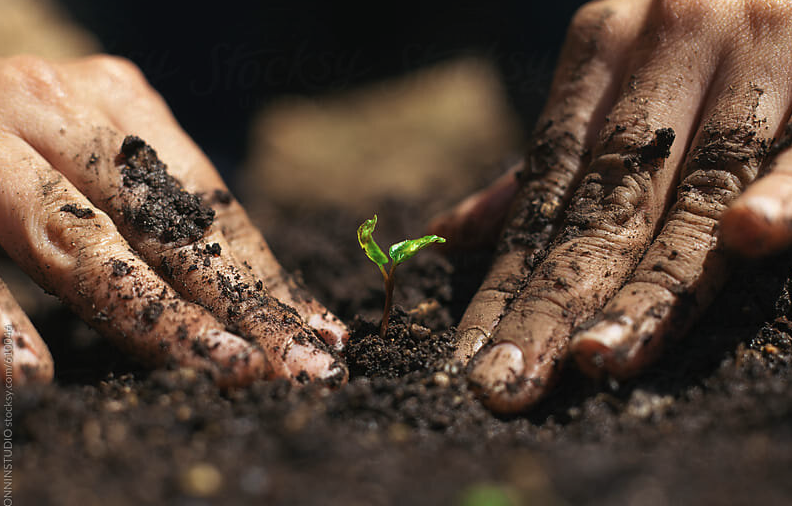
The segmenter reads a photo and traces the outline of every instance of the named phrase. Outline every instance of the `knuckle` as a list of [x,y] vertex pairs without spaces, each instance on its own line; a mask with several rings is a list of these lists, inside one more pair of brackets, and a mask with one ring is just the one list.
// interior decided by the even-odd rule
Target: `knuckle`
[[718,170],[697,170],[685,177],[680,185],[677,199],[676,208],[696,216],[714,219],[718,219],[726,209],[741,193],[741,184],[738,177],[733,172]]
[[717,137],[706,141],[691,154],[691,158],[682,175],[682,182],[696,187],[701,185],[718,187],[740,192],[755,179],[760,165],[764,158],[768,148],[768,141],[755,139]]
[[782,31],[788,33],[789,31],[789,21],[792,16],[792,3],[787,0],[747,0],[744,6],[744,14],[748,20],[751,31],[755,38],[759,38]]
[[567,36],[568,43],[575,47],[589,47],[593,45],[605,49],[602,45],[610,42],[622,40],[628,31],[630,24],[635,22],[628,14],[627,3],[623,2],[604,1],[588,2],[580,7],[575,13],[571,21]]
[[91,217],[78,217],[62,210],[63,206],[72,203],[68,198],[52,200],[51,207],[47,206],[45,221],[45,232],[48,245],[55,249],[48,256],[52,258],[60,257],[64,262],[64,266],[71,265],[70,269],[77,269],[88,272],[96,269],[98,262],[116,249],[118,245],[111,231],[115,229],[112,221],[102,212],[95,210]]
[[518,173],[521,180],[532,179],[546,175],[551,175],[549,183],[560,176],[565,179],[577,172],[581,159],[585,152],[584,142],[558,121],[550,120],[536,129],[527,147],[526,163]]
[[596,155],[600,157],[609,153],[616,153],[628,151],[633,151],[638,147],[645,145],[651,141],[652,130],[644,119],[639,117],[626,118],[622,121],[609,122],[607,126],[602,129],[599,136]]
[[730,100],[718,104],[718,111],[703,125],[695,145],[691,151],[680,175],[680,195],[685,196],[693,195],[702,204],[713,205],[718,208],[732,201],[756,178],[758,171],[770,148],[771,139],[768,138],[765,127],[766,119],[759,119],[756,113],[762,93],[761,89],[748,83],[747,93],[754,95],[752,101],[745,100],[735,103]]
[[97,80],[103,88],[107,89],[111,96],[124,103],[129,103],[130,101],[149,100],[157,94],[147,80],[143,72],[135,63],[125,58],[112,55],[97,55],[87,60],[87,67],[93,78]]
[[102,54],[89,58],[89,64],[99,72],[118,80],[137,82],[145,82],[145,78],[139,67],[130,60],[119,56]]
[[4,93],[13,93],[14,90],[21,91],[40,100],[49,102],[56,98],[61,98],[66,94],[61,76],[56,66],[43,58],[27,55],[21,55],[7,58],[2,65],[2,82]]
[[608,2],[596,1],[586,3],[579,8],[573,16],[570,26],[574,31],[584,31],[598,30],[606,26],[606,25],[615,13],[615,6],[613,2]]
[[657,25],[671,31],[688,35],[703,28],[717,27],[725,22],[732,25],[746,23],[756,33],[758,27],[776,26],[788,26],[788,21],[792,13],[792,5],[786,0],[700,0],[696,1],[682,0],[657,0],[655,4],[655,11],[652,17]]
[[653,17],[661,26],[670,27],[687,27],[691,24],[697,24],[703,22],[712,11],[714,6],[712,1],[708,0],[704,0],[693,2],[685,0],[657,0],[655,3],[655,12]]
[[583,179],[567,211],[566,222],[584,230],[591,229],[618,231],[625,233],[636,225],[652,220],[646,211],[651,207],[653,196],[651,176],[648,172],[629,173],[622,155],[611,154],[598,156],[591,165],[593,171]]

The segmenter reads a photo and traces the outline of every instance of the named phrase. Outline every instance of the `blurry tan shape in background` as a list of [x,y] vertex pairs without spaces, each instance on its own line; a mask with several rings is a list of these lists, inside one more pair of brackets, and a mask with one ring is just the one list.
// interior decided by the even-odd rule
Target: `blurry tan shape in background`
[[51,58],[61,58],[82,56],[99,51],[100,46],[96,39],[69,19],[64,10],[53,1],[47,0],[0,0],[0,56],[9,56],[19,54],[31,54]]
[[492,166],[517,150],[521,137],[517,121],[509,106],[496,72],[489,63],[476,59],[463,59],[444,63],[392,80],[326,97],[285,99],[260,112],[253,129],[243,187],[250,193],[242,195],[247,203],[255,202],[254,188],[263,191],[266,199],[280,205],[297,204],[302,207],[338,206],[367,213],[376,209],[376,203],[386,197],[423,202],[429,195],[438,195],[444,203],[453,202],[483,182],[483,173],[492,174]]

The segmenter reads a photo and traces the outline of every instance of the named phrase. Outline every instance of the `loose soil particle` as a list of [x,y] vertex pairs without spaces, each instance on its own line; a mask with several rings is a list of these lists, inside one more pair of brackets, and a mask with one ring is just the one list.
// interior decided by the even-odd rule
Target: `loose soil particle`
[[90,218],[94,218],[95,214],[93,210],[89,208],[82,208],[75,204],[66,204],[60,208],[60,212],[66,212],[72,214],[78,218],[85,219]]
[[132,271],[132,268],[125,262],[121,260],[112,260],[112,272],[113,276],[120,277],[126,276],[128,274]]

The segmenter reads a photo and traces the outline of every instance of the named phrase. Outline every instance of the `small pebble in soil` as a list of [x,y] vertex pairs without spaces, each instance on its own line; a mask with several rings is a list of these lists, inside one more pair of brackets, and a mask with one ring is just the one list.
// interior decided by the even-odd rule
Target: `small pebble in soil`
[[213,465],[208,463],[198,463],[193,465],[182,474],[180,486],[182,490],[186,495],[194,497],[205,498],[214,496],[221,490],[223,483],[223,477],[219,470]]
[[441,388],[447,388],[450,384],[450,378],[446,373],[442,372],[436,372],[433,376],[433,383],[437,386]]

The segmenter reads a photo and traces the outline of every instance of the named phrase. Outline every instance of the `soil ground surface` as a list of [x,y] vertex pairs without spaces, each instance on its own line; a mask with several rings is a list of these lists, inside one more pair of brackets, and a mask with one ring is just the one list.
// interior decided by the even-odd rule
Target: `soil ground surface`
[[[792,255],[738,265],[725,291],[690,334],[669,348],[664,359],[641,377],[627,382],[590,382],[569,366],[555,392],[526,415],[498,419],[483,408],[467,389],[460,367],[450,362],[453,326],[483,276],[489,253],[485,251],[448,258],[425,251],[399,268],[392,328],[386,340],[376,337],[383,295],[380,276],[359,250],[354,233],[362,218],[331,207],[320,212],[263,207],[258,219],[277,256],[324,302],[355,329],[347,354],[352,377],[348,385],[335,391],[313,386],[295,388],[284,382],[256,383],[244,390],[221,392],[205,378],[185,370],[146,371],[128,360],[58,305],[45,300],[31,317],[52,348],[56,366],[55,384],[14,390],[14,497],[18,504],[251,504],[338,505],[665,504],[788,504],[792,494],[792,315]],[[385,244],[420,234],[426,217],[420,202],[393,202],[379,209],[378,241]]]

